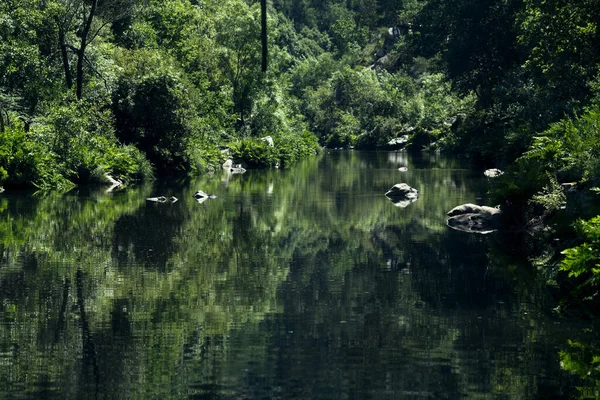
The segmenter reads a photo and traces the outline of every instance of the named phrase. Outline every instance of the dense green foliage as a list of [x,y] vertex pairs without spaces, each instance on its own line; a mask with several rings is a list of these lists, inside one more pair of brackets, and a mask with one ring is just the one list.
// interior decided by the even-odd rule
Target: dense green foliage
[[576,226],[579,235],[585,242],[573,248],[566,249],[563,253],[565,257],[561,264],[560,269],[567,272],[570,277],[579,278],[581,282],[579,282],[572,296],[576,298],[598,302],[600,278],[600,215],[588,221],[578,221]]
[[[467,154],[487,164],[508,164],[539,143],[535,135],[564,117],[580,115],[598,90],[599,65],[597,0],[564,4],[544,1],[403,0],[296,1],[276,0],[268,5],[269,69],[261,73],[260,10],[258,2],[236,0],[198,2],[189,0],[148,1],[124,0],[54,0],[40,3],[30,0],[24,2],[6,1],[0,7],[1,66],[0,83],[0,130],[19,117],[26,122],[25,130],[36,129],[32,121],[47,118],[55,109],[84,100],[100,111],[111,110],[113,130],[120,143],[133,145],[143,152],[158,173],[202,171],[223,161],[220,151],[223,147],[247,148],[252,140],[271,135],[279,144],[301,140],[309,132],[317,136],[320,144],[332,147],[383,148],[408,143],[409,148],[450,150]],[[265,160],[245,160],[246,151],[235,151],[247,165],[276,165],[275,156],[258,148],[251,155]],[[291,152],[278,149],[272,151],[284,157]],[[57,172],[67,180],[73,179],[61,171]]]

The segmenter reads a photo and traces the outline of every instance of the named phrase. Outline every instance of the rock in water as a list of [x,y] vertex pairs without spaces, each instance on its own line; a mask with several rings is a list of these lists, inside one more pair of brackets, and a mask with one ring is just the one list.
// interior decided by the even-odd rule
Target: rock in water
[[411,187],[405,183],[395,184],[385,195],[391,199],[418,199],[418,193],[417,189]]
[[164,196],[160,196],[158,197],[154,197],[148,198],[145,200],[152,202],[163,203],[167,201],[167,198]]
[[217,196],[212,194],[208,194],[200,190],[199,190],[194,193],[193,197],[200,203],[208,199],[215,199],[218,197]]
[[418,199],[418,191],[405,183],[395,184],[385,195],[396,206],[401,208],[405,208],[409,205],[414,202]]
[[499,169],[489,169],[485,171],[484,170],[484,175],[489,178],[494,178],[500,176],[504,174],[504,172]]
[[472,233],[487,234],[496,231],[500,226],[500,220],[502,213],[500,209],[496,207],[481,206],[468,203],[455,207],[446,214],[450,217],[447,221],[447,225],[453,229],[465,232]]
[[198,190],[194,193],[193,197],[197,199],[200,198],[208,198],[209,196],[208,194],[200,190]]

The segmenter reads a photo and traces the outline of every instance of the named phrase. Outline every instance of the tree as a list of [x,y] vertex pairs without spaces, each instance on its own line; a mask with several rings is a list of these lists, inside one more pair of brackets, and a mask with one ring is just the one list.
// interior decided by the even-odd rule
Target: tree
[[228,78],[232,88],[232,94],[235,111],[238,115],[241,126],[245,125],[246,118],[252,107],[253,96],[257,89],[261,76],[258,72],[261,64],[261,43],[259,39],[261,30],[259,11],[256,7],[250,7],[241,1],[232,1],[225,4],[218,15],[217,29],[218,35],[217,40],[221,47],[220,59],[222,68]]
[[261,33],[262,55],[262,73],[266,72],[268,67],[268,44],[267,21],[267,0],[261,0]]
[[[66,86],[71,89],[73,85],[73,77],[71,69],[71,62],[69,56],[69,51],[73,52],[76,58],[75,81],[77,99],[81,100],[83,95],[84,75],[84,63],[90,63],[85,54],[88,47],[106,26],[132,12],[135,0],[56,0],[46,5],[53,14],[57,29]],[[78,46],[68,42],[71,38],[73,42],[79,41]],[[72,39],[74,35],[78,40]]]
[[600,49],[598,45],[600,38],[600,0],[587,0],[575,2],[527,0],[519,19],[520,25],[519,43],[527,50],[527,59],[524,68],[531,74],[541,91],[541,95],[556,118],[560,118],[565,112],[570,113],[576,104],[587,101],[591,94],[589,83],[600,73]]

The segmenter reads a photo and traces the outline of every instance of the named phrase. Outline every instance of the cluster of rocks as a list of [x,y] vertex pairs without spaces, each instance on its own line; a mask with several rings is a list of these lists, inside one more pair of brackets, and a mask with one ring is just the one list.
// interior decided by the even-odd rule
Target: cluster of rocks
[[160,196],[156,197],[152,197],[145,199],[150,202],[162,203],[166,203],[167,201],[171,203],[174,203],[178,201],[178,200],[176,197],[172,196],[168,198],[164,196]]
[[[199,204],[209,199],[216,199],[217,197],[216,195],[208,194],[201,190],[197,190],[193,195],[193,197]],[[169,202],[170,203],[174,203],[178,201],[178,197],[172,196],[168,198],[165,196],[160,196],[156,197],[152,197],[145,199],[150,202],[163,203]]]
[[[467,203],[454,208],[447,213],[448,217],[447,224],[450,228],[460,231],[469,233],[488,234],[500,229],[502,224],[502,212],[499,206],[491,207]],[[488,178],[496,178],[502,176],[504,172],[496,168],[485,170],[483,174]]]
[[[447,224],[450,228],[461,231],[470,233],[487,234],[495,231],[501,228],[502,222],[502,212],[499,206],[495,207],[484,206],[468,203],[454,208],[447,213],[448,217]],[[419,196],[418,190],[405,183],[400,183],[393,186],[384,195],[398,207],[403,208],[418,200]],[[485,170],[484,175],[489,178],[495,178],[503,174],[502,170],[496,169]],[[400,167],[399,171],[407,171],[406,167]]]

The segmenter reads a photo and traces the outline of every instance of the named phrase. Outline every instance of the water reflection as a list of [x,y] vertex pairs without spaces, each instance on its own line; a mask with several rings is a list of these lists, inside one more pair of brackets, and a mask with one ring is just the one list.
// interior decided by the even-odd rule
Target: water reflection
[[[544,398],[576,394],[572,376],[560,370],[561,347],[581,332],[581,325],[556,320],[549,310],[553,307],[544,287],[531,278],[516,280],[497,259],[490,261],[488,248],[501,238],[466,235],[446,228],[445,213],[458,204],[486,195],[478,174],[438,155],[412,157],[404,153],[333,152],[286,170],[248,171],[245,175],[213,176],[186,183],[157,183],[108,194],[101,190],[40,197],[0,196],[0,397],[63,398],[271,398],[275,399],[428,398]],[[403,182],[419,190],[419,200],[405,209],[397,208],[383,195],[392,185]],[[178,196],[178,203],[146,203],[147,196]],[[218,197],[199,204],[192,196],[199,189]]]

